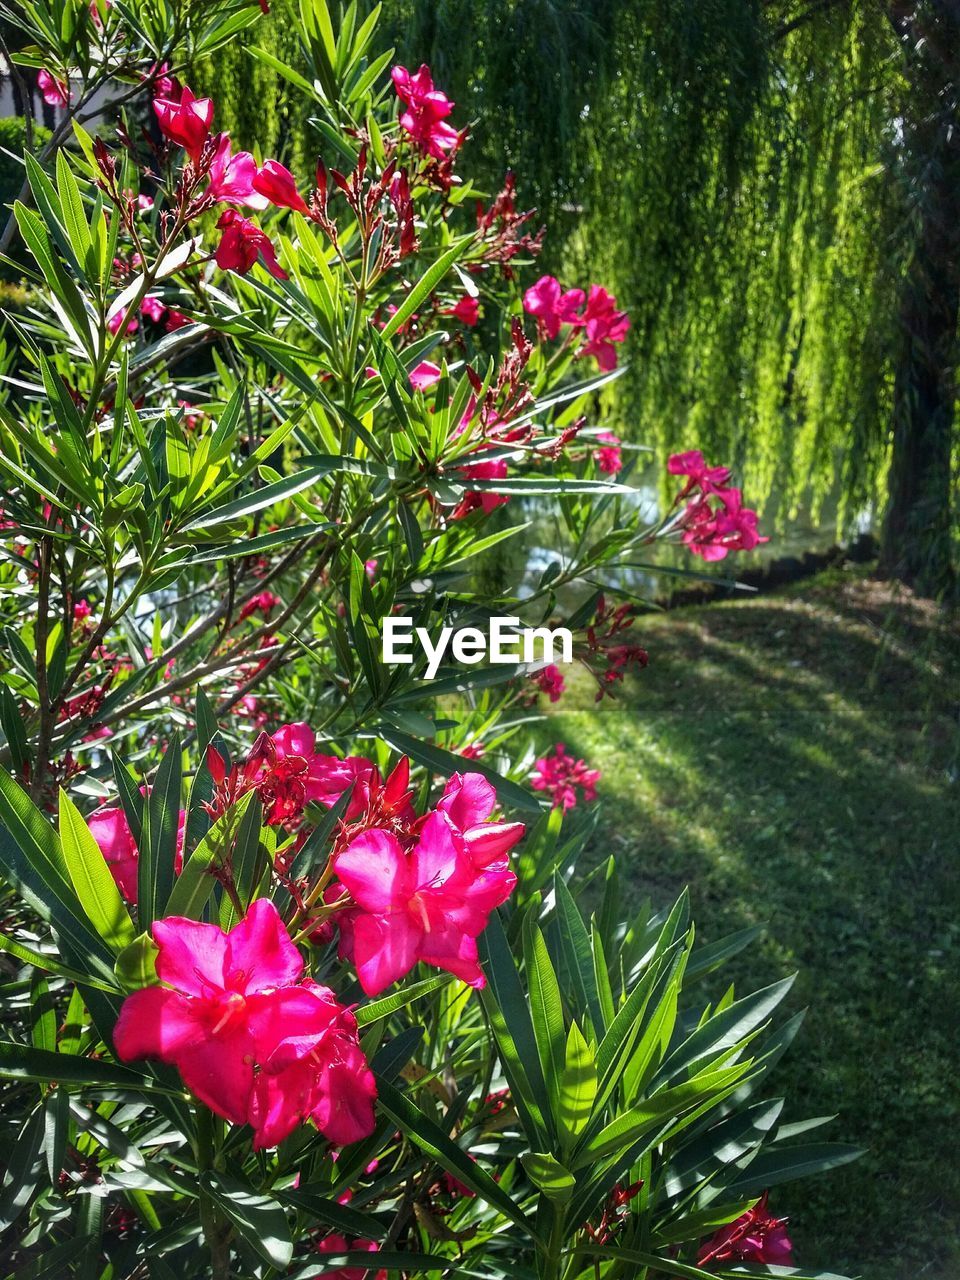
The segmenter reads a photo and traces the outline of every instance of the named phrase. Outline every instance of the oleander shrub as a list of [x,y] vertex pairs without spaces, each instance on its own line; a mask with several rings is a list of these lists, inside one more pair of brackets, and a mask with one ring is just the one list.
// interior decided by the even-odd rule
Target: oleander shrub
[[[499,1277],[797,1275],[784,1221],[768,1207],[767,1189],[853,1158],[847,1146],[808,1140],[767,1081],[802,1020],[777,1014],[791,979],[740,995],[714,975],[756,932],[698,945],[685,894],[669,911],[626,911],[615,859],[589,861],[597,773],[558,744],[543,752],[536,703],[563,693],[561,665],[519,653],[503,663],[437,646],[453,629],[483,637],[503,616],[571,635],[571,658],[592,672],[600,700],[645,666],[632,570],[656,566],[657,543],[673,539],[706,563],[758,545],[756,521],[728,473],[694,452],[668,460],[679,490],[671,511],[650,521],[629,482],[638,451],[602,422],[602,388],[618,374],[630,320],[603,286],[565,287],[534,267],[543,232],[507,180],[492,196],[470,185],[468,132],[425,66],[410,73],[376,45],[376,14],[302,0],[304,75],[289,70],[322,157],[310,174],[244,151],[216,132],[217,103],[194,95],[177,70],[253,34],[259,3],[37,0],[21,11],[21,65],[67,106],[66,125],[25,165],[31,192],[13,214],[37,284],[29,307],[9,321],[18,367],[0,402],[0,469],[3,473],[0,840],[2,988],[3,1275],[121,1278],[409,1275]],[[533,522],[550,529],[548,562],[494,591],[484,558]],[[401,663],[385,654],[383,632],[398,618],[417,626],[430,643]]]

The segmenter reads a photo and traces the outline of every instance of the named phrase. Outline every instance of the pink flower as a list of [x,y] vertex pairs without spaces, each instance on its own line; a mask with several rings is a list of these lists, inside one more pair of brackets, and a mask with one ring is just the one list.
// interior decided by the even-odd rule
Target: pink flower
[[246,274],[261,255],[265,267],[275,278],[288,279],[287,274],[278,264],[274,247],[267,235],[251,221],[242,217],[233,209],[228,209],[220,217],[217,226],[223,233],[215,254],[216,263],[223,270],[232,270],[241,275]]
[[355,963],[361,985],[368,995],[376,994],[408,973],[419,960],[448,971],[475,987],[483,987],[485,980],[478,961],[476,938],[485,929],[490,912],[507,900],[517,881],[513,872],[497,864],[479,871],[456,837],[455,830],[445,814],[436,811],[426,817],[414,848],[407,854],[394,834],[377,828],[364,832],[333,858],[335,872],[357,906],[341,922],[341,951]]
[[214,105],[211,99],[197,99],[189,87],[185,85],[179,98],[155,96],[153,105],[161,132],[169,140],[185,149],[193,161],[197,162],[207,140],[214,113]]
[[767,1208],[768,1193],[765,1192],[756,1204],[733,1222],[722,1227],[700,1248],[696,1265],[703,1267],[712,1262],[729,1264],[742,1262],[789,1267],[794,1266],[791,1242],[785,1231],[787,1219],[777,1219],[769,1215]]
[[443,794],[436,807],[436,811],[444,816],[459,838],[458,842],[469,857],[476,869],[508,869],[507,854],[522,837],[526,826],[520,822],[489,821],[497,806],[496,788],[480,773],[469,772],[465,774],[455,773],[449,778]]
[[176,79],[169,74],[169,65],[165,62],[161,64],[154,63],[146,75],[153,77],[152,88],[153,97],[174,101],[179,96],[179,88]]
[[231,155],[231,142],[228,134],[220,134],[216,142],[216,149],[209,170],[209,193],[222,203],[247,206],[254,209],[266,209],[268,200],[256,192],[253,185],[257,172],[256,162],[251,154],[245,150]]
[[274,1046],[264,1058],[251,1095],[249,1119],[255,1130],[254,1149],[275,1146],[290,1134],[298,1124],[310,1119],[330,1141],[345,1145],[368,1136],[374,1127],[375,1080],[359,1045],[355,1015],[338,1004],[332,992],[307,978],[301,983],[295,1021],[286,1003],[274,1005],[272,1022],[260,1027],[261,1043]]
[[[98,845],[121,894],[126,902],[133,904],[138,900],[138,868],[139,852],[122,806],[105,806],[94,811],[87,819],[87,826]],[[185,810],[179,810],[174,866],[175,874],[179,875],[182,868],[184,834],[186,815]]]
[[291,172],[275,160],[267,160],[253,178],[253,190],[268,201],[278,207],[293,209],[303,214],[308,214],[308,207],[298,192],[295,179]]
[[[474,491],[468,490],[451,515],[451,519],[460,519],[479,507],[486,514],[490,514],[493,510],[509,501],[509,495],[499,494],[492,490]],[[476,479],[485,480],[506,479],[508,472],[507,460],[502,458],[457,465],[456,469],[464,480]],[[482,446],[473,452],[473,456],[479,455],[492,446]]]
[[112,6],[112,0],[90,0],[89,7],[89,11],[91,19],[97,29],[103,29],[103,22],[100,11],[102,6],[105,14]]
[[448,308],[443,314],[452,316],[458,320],[467,327],[475,327],[479,320],[479,302],[477,298],[469,295],[464,295],[452,308]]
[[533,285],[526,290],[523,296],[523,305],[528,314],[535,316],[548,338],[556,338],[562,325],[579,325],[583,322],[577,311],[584,303],[584,292],[580,288],[563,292],[557,278],[545,274]]
[[123,328],[126,335],[130,335],[136,332],[140,326],[136,316],[129,317],[129,308],[122,308],[111,315],[107,322],[107,329],[111,334],[115,335]]
[[702,452],[698,450],[692,450],[684,453],[671,455],[668,460],[667,469],[670,474],[688,476],[687,484],[679,497],[685,497],[693,488],[698,487],[705,493],[715,493],[730,478],[730,470],[726,467],[711,467],[706,464]]
[[576,806],[578,802],[577,788],[582,789],[584,802],[593,802],[596,798],[596,786],[601,776],[600,770],[588,768],[582,759],[575,759],[567,753],[563,743],[557,743],[552,754],[536,760],[530,784],[533,789],[551,793],[554,807],[562,806],[565,810]]
[[[376,1243],[362,1239],[353,1240],[349,1245],[345,1237],[338,1234],[331,1234],[317,1241],[315,1248],[318,1253],[342,1254],[349,1252],[377,1252],[380,1248]],[[325,1272],[327,1280],[362,1280],[371,1273],[368,1268],[347,1266]],[[381,1269],[374,1274],[374,1280],[386,1280],[387,1270]]]
[[353,783],[354,789],[343,819],[349,822],[365,812],[372,791],[380,786],[380,775],[375,765],[367,758],[358,756],[339,757],[315,752],[315,733],[306,723],[300,722],[283,726],[271,737],[279,759],[296,758],[304,761],[303,785],[305,801],[317,803],[331,809],[346,789]]
[[731,552],[750,550],[770,539],[759,535],[757,512],[742,507],[742,494],[738,488],[715,490],[712,496],[720,499],[720,507],[711,507],[706,498],[701,498],[689,504],[682,518],[683,532],[682,539],[693,554],[700,556],[707,562],[721,561]]
[[607,431],[597,436],[598,441],[603,441],[603,445],[595,450],[594,457],[600,470],[606,474],[617,475],[623,467],[622,453],[620,448],[621,440],[614,434]]
[[437,365],[425,360],[419,363],[409,374],[409,380],[413,388],[418,391],[424,391],[435,385],[440,379],[442,371]]
[[192,323],[189,318],[179,311],[173,308],[168,308],[166,316],[165,329],[169,332],[174,331],[187,326]]
[[167,309],[160,299],[153,295],[148,295],[142,302],[140,306],[140,312],[156,323],[161,322],[166,314]]
[[261,898],[251,905],[245,917],[227,934],[218,927],[174,916],[154,923],[152,933],[158,948],[156,971],[162,985],[136,991],[125,1000],[113,1034],[117,1054],[124,1061],[153,1057],[176,1067],[188,1088],[216,1113],[236,1124],[252,1123],[256,1148],[274,1144],[309,1116],[334,1141],[350,1141],[372,1132],[374,1085],[356,1038],[356,1020],[337,1004],[331,993],[308,979],[301,982],[304,964],[272,902]]
[[92,614],[92,608],[87,600],[84,598],[77,601],[74,605],[73,614],[74,622],[82,622]]
[[397,66],[392,69],[391,76],[398,96],[407,107],[400,117],[400,124],[423,152],[436,159],[443,160],[445,152],[455,149],[461,139],[457,131],[445,122],[455,106],[442,92],[435,90],[429,69],[423,64],[414,76],[405,67]]
[[548,694],[551,703],[557,703],[565,691],[565,680],[563,674],[554,663],[537,672],[534,678],[541,692]]
[[281,602],[280,598],[268,590],[264,590],[253,597],[242,606],[239,616],[237,621],[242,621],[250,617],[255,613],[260,613],[268,621],[273,611]]
[[38,87],[45,102],[52,107],[67,107],[71,101],[71,91],[68,82],[55,77],[45,69],[41,69],[38,74]]
[[616,310],[616,299],[601,286],[592,284],[582,318],[586,333],[586,341],[577,353],[579,357],[595,356],[600,370],[607,372],[616,367],[617,357],[615,345],[624,341],[631,324],[625,312]]
[[154,198],[146,194],[140,193],[136,199],[138,212],[145,213],[149,212],[154,208]]

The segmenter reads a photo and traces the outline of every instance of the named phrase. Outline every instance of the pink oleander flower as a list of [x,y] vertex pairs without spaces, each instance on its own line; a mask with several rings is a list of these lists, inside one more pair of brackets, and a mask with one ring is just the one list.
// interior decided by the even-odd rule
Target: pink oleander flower
[[443,314],[452,316],[467,327],[475,327],[479,320],[479,302],[477,298],[469,295],[464,295],[454,306],[445,310]]
[[452,112],[454,104],[441,92],[435,89],[430,71],[422,64],[417,73],[411,74],[405,67],[397,66],[392,69],[391,76],[398,96],[408,109],[400,114],[400,125],[422,151],[438,160],[442,160],[445,153],[454,150],[460,141],[460,135],[445,121]]
[[699,1268],[714,1263],[730,1264],[743,1262],[786,1267],[794,1266],[791,1241],[786,1233],[787,1218],[779,1219],[770,1216],[767,1207],[768,1193],[765,1192],[753,1207],[734,1221],[722,1227],[708,1240],[701,1245],[697,1261]]
[[620,438],[610,432],[603,432],[596,437],[603,444],[595,450],[594,457],[600,470],[606,474],[615,475],[623,469],[623,463]]
[[141,302],[140,309],[140,313],[156,323],[162,322],[167,311],[166,307],[160,299],[154,295],[149,295]]
[[275,1146],[309,1118],[330,1141],[343,1145],[368,1137],[374,1126],[375,1080],[359,1045],[356,1018],[337,1002],[332,992],[307,978],[301,983],[295,1019],[285,1003],[274,1006],[272,1025],[261,1026],[261,1043],[275,1045],[263,1059],[251,1096],[249,1118],[255,1130],[254,1149]]
[[490,821],[497,806],[497,798],[494,786],[481,774],[474,772],[458,773],[452,775],[447,782],[443,794],[436,807],[436,812],[442,814],[456,834],[462,847],[477,870],[497,869],[506,871],[509,867],[507,854],[523,836],[526,827],[522,822]]
[[564,292],[556,278],[546,274],[524,292],[523,305],[526,312],[536,317],[539,325],[548,338],[556,338],[562,325],[576,326],[584,323],[578,313],[586,298],[582,289],[574,289]]
[[427,815],[412,851],[406,853],[397,837],[381,828],[365,831],[332,859],[335,871],[357,908],[340,914],[342,954],[354,962],[362,988],[373,996],[408,973],[419,960],[445,970],[478,989],[486,982],[479,965],[476,939],[486,926],[491,911],[507,900],[517,881],[514,873],[498,863],[478,871],[445,813],[437,812]]
[[216,139],[216,149],[210,165],[208,191],[218,202],[234,205],[244,205],[257,210],[265,209],[268,205],[268,200],[257,192],[253,184],[257,174],[256,162],[250,152],[242,151],[232,154],[230,135],[223,133]]
[[253,597],[242,606],[238,618],[238,622],[245,620],[258,612],[268,621],[273,611],[281,603],[281,599],[269,590],[264,590]]
[[352,1141],[368,1135],[374,1127],[374,1084],[357,1040],[355,1019],[336,1002],[331,992],[308,979],[301,981],[305,964],[271,900],[259,898],[228,934],[216,926],[174,916],[154,923],[151,933],[158,948],[156,971],[162,985],[138,990],[125,999],[113,1034],[117,1055],[124,1061],[153,1057],[176,1067],[187,1087],[207,1106],[232,1123],[253,1125],[255,1147],[273,1145],[310,1117],[333,1142]]
[[364,757],[340,757],[323,755],[315,751],[315,735],[307,724],[301,722],[283,726],[272,736],[261,733],[243,765],[234,765],[228,776],[222,756],[213,748],[208,748],[207,763],[216,788],[213,799],[206,807],[211,816],[216,818],[248,791],[255,789],[264,808],[265,820],[270,826],[299,822],[308,801],[331,808],[347,788],[353,785],[350,801],[344,815],[344,822],[351,822],[367,812],[372,796],[381,789],[381,778],[376,766]]
[[144,78],[153,77],[152,86],[153,97],[173,101],[178,99],[180,91],[176,79],[169,74],[169,65],[165,62],[161,64],[154,63]]
[[292,173],[276,160],[267,160],[253,177],[253,189],[263,198],[277,207],[293,209],[303,214],[308,214],[308,206],[297,190],[296,181]]
[[184,148],[195,164],[199,159],[208,137],[214,113],[214,105],[211,99],[197,99],[189,87],[185,85],[179,98],[154,96],[153,106],[161,132],[167,139]]
[[709,562],[721,561],[731,552],[755,549],[760,544],[769,541],[767,537],[759,535],[757,512],[742,507],[742,494],[738,488],[715,490],[711,496],[720,499],[720,507],[711,507],[706,498],[701,498],[689,504],[682,518],[682,540],[692,553]]
[[153,208],[155,203],[154,198],[144,193],[139,193],[136,198],[138,212],[143,213],[149,213]]
[[[138,896],[138,870],[139,852],[123,808],[119,806],[104,806],[91,813],[87,819],[87,826],[99,847],[121,894],[127,903],[136,904]],[[174,871],[178,876],[182,868],[186,812],[180,809],[178,819],[175,852]]]
[[367,579],[371,583],[375,581],[377,576],[379,563],[377,559],[367,559],[364,564],[364,568]]
[[[476,491],[468,490],[451,515],[451,519],[460,519],[479,508],[486,514],[490,514],[493,510],[509,501],[509,495],[499,494],[491,490]],[[502,458],[456,465],[455,469],[465,482],[471,479],[489,480],[506,478],[508,474],[507,460]],[[476,457],[492,446],[482,446],[473,452],[472,456]]]
[[409,373],[409,380],[414,390],[423,392],[433,386],[440,380],[442,373],[440,367],[429,361],[423,360]]
[[547,792],[552,795],[554,807],[561,806],[566,810],[575,807],[578,802],[578,789],[582,790],[582,798],[586,803],[596,800],[596,786],[601,776],[600,770],[589,768],[583,759],[575,759],[567,753],[563,743],[557,743],[553,753],[536,761],[530,783],[533,789]]
[[692,450],[684,453],[671,455],[668,460],[667,469],[670,474],[688,477],[684,489],[679,496],[679,501],[695,488],[700,488],[704,494],[715,493],[730,479],[730,469],[724,466],[714,467],[707,465],[700,450]]
[[563,674],[554,663],[537,672],[534,678],[541,692],[548,694],[551,703],[557,703],[565,691],[565,680]]
[[37,84],[45,103],[53,107],[65,107],[70,104],[72,95],[68,81],[62,80],[54,76],[45,69],[40,69]]
[[165,327],[166,331],[171,332],[187,326],[193,322],[188,317],[181,312],[173,308],[168,308],[166,316]]
[[582,317],[586,335],[586,341],[577,353],[580,358],[594,356],[601,371],[608,372],[616,367],[617,360],[616,345],[624,341],[631,324],[626,312],[616,310],[616,298],[599,285],[591,285]]
[[92,608],[87,600],[84,598],[75,602],[73,610],[73,614],[74,622],[82,622],[92,614]]
[[244,276],[261,256],[266,269],[276,278],[287,279],[287,274],[278,264],[274,247],[268,236],[253,222],[244,218],[235,209],[227,209],[218,220],[217,226],[223,233],[215,254],[216,263],[223,270],[231,270]]
[[123,328],[125,335],[131,335],[139,329],[139,322],[135,315],[131,317],[129,307],[114,312],[107,321],[107,330],[115,336]]
[[[379,1247],[376,1243],[360,1238],[348,1243],[344,1236],[337,1234],[331,1234],[317,1241],[315,1247],[316,1253],[343,1254],[350,1252],[378,1252]],[[369,1268],[345,1266],[326,1272],[327,1280],[364,1280],[365,1276],[369,1277],[370,1273]],[[374,1274],[373,1280],[387,1280],[388,1271],[381,1269]]]

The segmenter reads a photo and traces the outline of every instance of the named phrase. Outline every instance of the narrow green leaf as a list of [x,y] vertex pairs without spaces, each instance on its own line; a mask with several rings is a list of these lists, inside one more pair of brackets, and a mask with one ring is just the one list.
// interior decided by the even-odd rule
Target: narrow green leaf
[[60,834],[64,860],[78,898],[88,918],[111,949],[118,952],[135,940],[136,933],[116,884],[99,847],[69,796],[61,789],[59,795]]

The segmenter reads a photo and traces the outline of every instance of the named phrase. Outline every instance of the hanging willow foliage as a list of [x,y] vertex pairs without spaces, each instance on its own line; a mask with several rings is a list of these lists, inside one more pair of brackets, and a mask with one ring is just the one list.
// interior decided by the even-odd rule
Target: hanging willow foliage
[[[848,532],[860,512],[883,504],[890,445],[899,290],[913,242],[910,167],[903,143],[902,119],[910,90],[888,5],[871,0],[385,0],[383,26],[402,63],[431,65],[436,81],[457,101],[456,123],[470,122],[473,167],[494,190],[507,166],[516,171],[521,201],[538,207],[551,228],[543,266],[583,285],[587,263],[612,286],[633,320],[631,373],[611,393],[625,435],[640,427],[664,449],[696,444],[735,464],[754,493],[766,494],[764,517],[782,524],[805,505],[814,517]],[[307,121],[284,118],[285,93],[270,70],[239,53],[209,72],[204,84],[225,101],[223,76],[244,84],[234,128],[243,142],[279,137],[294,156],[310,158],[318,145]],[[295,63],[297,0],[275,0],[271,17],[257,30],[268,48]]]

